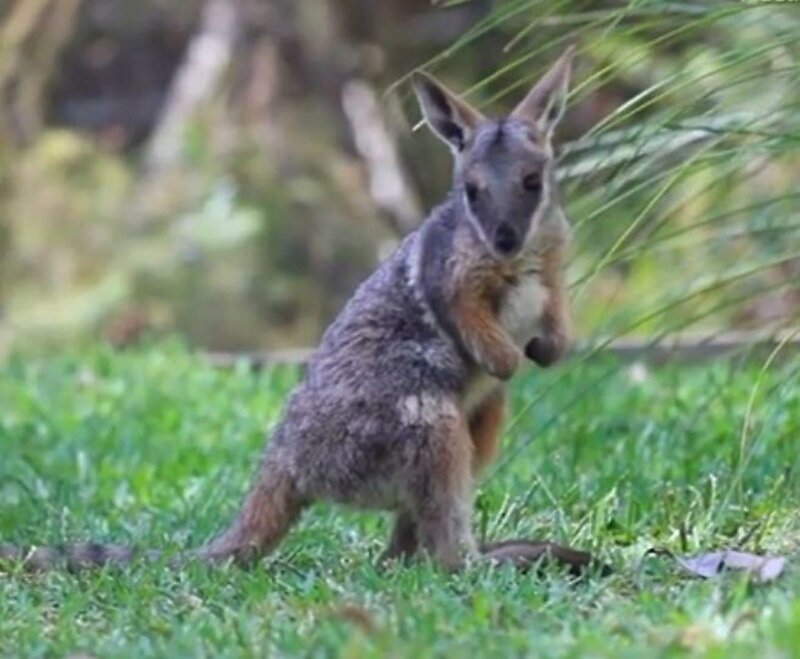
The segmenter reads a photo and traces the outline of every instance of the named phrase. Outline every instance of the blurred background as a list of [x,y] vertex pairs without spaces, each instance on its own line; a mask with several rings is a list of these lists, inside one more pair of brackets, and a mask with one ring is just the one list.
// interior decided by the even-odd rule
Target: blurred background
[[231,351],[311,346],[354,288],[443,195],[449,183],[449,154],[428,132],[413,129],[420,119],[406,79],[415,68],[426,68],[488,113],[506,111],[568,43],[578,43],[577,69],[561,138],[560,177],[577,236],[569,276],[580,336],[600,341],[635,336],[656,340],[676,333],[769,332],[796,324],[800,313],[800,5],[791,3],[528,0],[137,0],[0,0],[0,351],[44,349],[98,339],[125,346],[151,336],[180,335],[193,347]]

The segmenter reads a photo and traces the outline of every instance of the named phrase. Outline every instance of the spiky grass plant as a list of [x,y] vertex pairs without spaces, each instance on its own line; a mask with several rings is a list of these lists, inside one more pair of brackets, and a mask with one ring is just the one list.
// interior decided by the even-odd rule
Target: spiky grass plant
[[501,49],[503,65],[473,88],[488,103],[517,95],[566,44],[578,43],[578,64],[570,102],[576,116],[573,123],[591,126],[567,141],[562,150],[560,175],[576,229],[576,247],[572,275],[573,295],[582,335],[611,338],[630,334],[656,336],[686,330],[709,332],[734,327],[768,329],[796,322],[800,301],[800,190],[797,185],[800,155],[800,8],[789,4],[742,2],[684,3],[634,0],[624,3],[519,0],[502,3],[428,66],[437,69],[464,52]]

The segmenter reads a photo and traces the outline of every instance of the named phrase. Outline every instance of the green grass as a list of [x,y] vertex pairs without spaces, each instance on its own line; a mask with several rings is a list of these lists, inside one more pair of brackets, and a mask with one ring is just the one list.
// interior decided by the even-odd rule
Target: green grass
[[[273,556],[252,572],[193,565],[177,573],[152,564],[86,574],[0,575],[0,653],[9,656],[63,656],[80,652],[103,656],[417,656],[678,656],[688,652],[714,657],[788,657],[800,654],[800,495],[800,392],[797,363],[728,362],[639,373],[604,362],[574,360],[558,372],[530,371],[514,385],[516,419],[506,436],[504,459],[481,487],[475,526],[490,537],[544,537],[592,549],[618,569],[615,575],[574,584],[555,570],[541,578],[480,566],[450,577],[425,564],[381,572],[373,566],[389,527],[385,516],[320,506],[312,510]],[[91,538],[177,550],[200,543],[220,529],[233,513],[257,464],[264,428],[275,423],[297,373],[287,368],[259,373],[214,370],[173,344],[123,354],[98,349],[45,360],[13,359],[0,367],[0,542],[40,543]],[[710,583],[685,578],[665,559],[642,557],[653,545],[687,553],[727,547],[788,554],[792,559],[788,572],[775,584],[760,587],[735,574]]]

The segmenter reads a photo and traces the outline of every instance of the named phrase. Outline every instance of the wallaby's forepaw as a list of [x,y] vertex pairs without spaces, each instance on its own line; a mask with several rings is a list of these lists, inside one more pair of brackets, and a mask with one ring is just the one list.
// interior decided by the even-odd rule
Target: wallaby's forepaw
[[507,346],[503,351],[498,351],[489,358],[485,360],[484,366],[489,374],[501,380],[507,380],[511,378],[517,369],[522,356],[520,350],[514,346]]
[[531,360],[543,367],[548,367],[564,356],[568,349],[567,342],[564,338],[554,335],[542,337],[535,337],[529,341],[525,348],[525,355]]

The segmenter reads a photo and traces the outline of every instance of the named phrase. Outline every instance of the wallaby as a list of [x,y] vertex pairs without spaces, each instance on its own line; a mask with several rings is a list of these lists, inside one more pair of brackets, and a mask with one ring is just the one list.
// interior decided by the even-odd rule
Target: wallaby
[[[291,394],[239,514],[227,531],[188,556],[207,560],[251,563],[276,546],[306,506],[319,499],[395,512],[397,517],[383,558],[413,556],[420,548],[445,569],[454,569],[478,553],[470,525],[474,478],[496,453],[504,412],[503,382],[514,374],[523,354],[545,367],[564,355],[569,337],[569,318],[561,265],[571,232],[557,197],[552,133],[563,114],[573,53],[569,48],[507,118],[488,119],[427,75],[415,74],[412,82],[428,125],[450,146],[455,160],[453,185],[446,199],[358,289],[325,333],[301,380]],[[0,557],[23,560],[32,569],[45,569],[65,561],[70,568],[128,563],[137,553],[124,547],[84,544],[62,548],[0,549]]]

